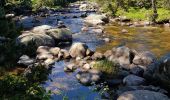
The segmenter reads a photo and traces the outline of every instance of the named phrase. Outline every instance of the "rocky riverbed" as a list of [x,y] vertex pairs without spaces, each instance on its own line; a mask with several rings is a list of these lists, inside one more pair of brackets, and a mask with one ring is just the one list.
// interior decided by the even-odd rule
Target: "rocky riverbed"
[[[134,50],[137,48],[131,48],[124,46],[113,46],[110,48],[104,48],[103,53],[95,49],[100,48],[109,43],[114,42],[114,36],[105,34],[104,26],[109,22],[109,18],[103,14],[98,14],[95,12],[98,8],[96,4],[85,2],[80,2],[78,3],[73,3],[67,8],[60,11],[53,11],[49,9],[45,12],[46,11],[39,12],[37,15],[23,16],[19,19],[18,24],[22,24],[25,30],[16,40],[18,45],[23,45],[28,48],[35,47],[36,49],[36,57],[32,58],[24,54],[17,63],[23,66],[29,66],[26,70],[26,72],[29,72],[29,68],[34,64],[40,63],[44,65],[48,68],[52,68],[52,72],[49,76],[49,80],[46,81],[42,86],[48,90],[52,90],[52,99],[59,100],[65,97],[67,97],[72,100],[78,100],[82,99],[89,100],[98,99],[102,99],[135,100],[158,100],[162,99],[165,100],[169,100],[168,94],[169,94],[168,87],[169,89],[170,77],[169,64],[170,60],[169,56],[165,56],[160,61],[151,51],[142,51]],[[129,31],[124,29],[120,32],[125,34]]]

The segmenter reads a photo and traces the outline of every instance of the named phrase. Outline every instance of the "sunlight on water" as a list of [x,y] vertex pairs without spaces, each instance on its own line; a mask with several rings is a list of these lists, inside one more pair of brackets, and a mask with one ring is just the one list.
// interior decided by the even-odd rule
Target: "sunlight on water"
[[[108,43],[105,45],[98,48],[97,49],[98,51],[103,52],[116,46],[120,46],[123,45],[127,46],[132,49],[137,49],[135,50],[141,51],[148,50],[152,52],[158,57],[162,56],[170,52],[170,28],[162,27],[161,26],[155,27],[134,27],[120,26],[113,24],[106,26],[105,29],[106,33],[114,37],[115,38],[111,41],[113,42]],[[129,32],[127,33],[121,33],[121,29],[122,30],[125,29]]]

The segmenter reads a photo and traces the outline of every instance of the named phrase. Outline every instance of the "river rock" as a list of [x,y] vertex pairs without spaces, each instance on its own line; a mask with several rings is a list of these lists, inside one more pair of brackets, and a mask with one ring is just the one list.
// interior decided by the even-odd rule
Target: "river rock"
[[93,3],[87,3],[85,4],[81,4],[79,8],[81,12],[82,11],[96,11],[98,7],[97,4]]
[[68,51],[64,49],[61,49],[60,53],[62,53],[62,58],[65,59],[69,59],[71,57]]
[[129,65],[131,65],[134,53],[133,55],[132,51],[127,47],[123,46],[122,47],[114,48],[112,50],[112,54],[109,58],[108,56],[108,60],[119,63],[121,66],[122,67],[126,69],[130,69]]
[[104,54],[105,58],[109,58],[113,53],[112,50],[107,50]]
[[81,28],[81,31],[86,32],[90,29],[89,28],[84,26],[84,27]]
[[87,71],[87,70],[91,69],[91,68],[90,64],[86,63],[87,64],[84,64],[82,68]]
[[94,33],[98,34],[102,34],[103,32],[103,30],[99,28],[100,29],[96,28],[98,29],[92,29],[91,31]]
[[36,58],[36,59],[40,60],[53,59],[54,57],[51,53],[47,52],[48,53],[42,53],[37,55]]
[[85,21],[85,23],[92,25],[102,25],[108,22],[108,19],[106,15],[90,14],[88,17],[86,17],[84,21]]
[[69,64],[64,68],[65,73],[66,72],[72,72],[77,69],[77,66],[73,63]]
[[134,91],[129,91],[124,93],[119,96],[117,100],[169,100],[168,96],[165,95],[161,93],[157,92],[150,91],[146,90],[138,90]]
[[123,33],[128,33],[128,30],[124,29],[120,32]]
[[104,55],[102,53],[96,52],[92,55],[92,59],[95,60],[99,60],[104,59]]
[[[143,52],[136,54],[133,60],[133,63],[137,65],[147,66],[150,65],[150,64],[155,62],[156,60],[156,58],[154,54],[148,51],[144,51],[146,52]],[[144,69],[146,69],[145,67]]]
[[45,60],[44,63],[47,67],[54,64],[55,62],[55,60],[51,58],[49,58]]
[[166,90],[162,89],[159,87],[155,87],[151,85],[147,86],[129,86],[119,87],[119,89],[117,91],[117,95],[120,95],[125,92],[129,91],[142,90],[147,90],[157,92],[164,93],[162,94],[168,93]]
[[111,39],[107,38],[102,39],[107,43],[111,42],[110,41],[110,40]]
[[60,28],[62,29],[57,28],[59,29],[51,29],[46,32],[46,34],[52,37],[56,42],[57,45],[59,42],[72,42],[72,33],[69,29],[65,28]]
[[54,56],[58,56],[59,53],[61,49],[58,47],[53,47],[49,49],[49,52]]
[[123,80],[123,83],[127,85],[125,86],[136,86],[141,85],[145,83],[145,79],[141,77],[139,77],[135,75],[130,75],[126,76]]
[[39,46],[37,49],[36,53],[39,54],[44,53],[48,53],[50,48],[51,47],[45,46]]
[[88,46],[86,44],[82,43],[74,43],[71,47],[69,51],[70,55],[72,56],[70,57],[76,58],[77,57],[84,58],[86,56],[86,52],[88,48]]
[[90,85],[92,83],[98,82],[101,78],[101,72],[93,69],[89,70],[87,72],[83,72],[81,71],[77,73],[76,77],[80,82],[81,83],[85,85]]
[[139,76],[143,76],[144,70],[143,68],[137,66],[137,67],[132,68],[130,71],[132,74]]
[[18,62],[16,62],[20,65],[22,65],[28,67],[30,65],[34,64],[35,60],[34,62],[34,59],[32,59],[28,56],[26,55],[24,55],[20,57]]
[[18,45],[31,46],[39,47],[40,46],[54,46],[55,44],[54,39],[51,37],[45,34],[41,33],[42,34],[36,34],[31,32],[27,32],[21,35],[17,38],[16,42]]
[[37,26],[32,29],[32,32],[37,34],[41,34],[44,33],[45,34],[47,30],[53,29],[52,28],[52,26],[46,25],[40,25],[42,26]]
[[165,56],[160,59],[159,64],[156,64],[159,66],[156,66],[156,68],[153,74],[151,73],[150,77],[152,75],[154,78],[155,79],[160,82],[158,83],[160,84],[168,89],[170,89],[169,84],[170,86],[170,54],[169,54]]

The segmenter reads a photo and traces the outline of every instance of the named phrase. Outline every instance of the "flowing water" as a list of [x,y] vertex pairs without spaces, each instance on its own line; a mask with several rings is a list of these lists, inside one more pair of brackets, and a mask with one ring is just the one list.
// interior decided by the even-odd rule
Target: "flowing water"
[[[124,45],[136,50],[141,51],[142,51],[146,50],[151,51],[158,57],[162,56],[170,51],[170,28],[162,27],[158,26],[154,27],[130,27],[122,26],[115,24],[110,24],[105,26],[105,30],[107,34],[111,37],[111,42],[104,45],[104,41],[97,36],[97,35],[90,32],[91,30],[87,32],[81,32],[81,28],[84,26],[83,18],[79,17],[83,12],[79,11],[77,6],[73,5],[75,6],[71,6],[66,10],[69,10],[69,12],[56,12],[45,18],[39,18],[40,22],[36,23],[32,23],[34,19],[34,17],[33,16],[29,16],[25,17],[20,21],[24,25],[23,26],[29,29],[33,26],[43,25],[47,25],[56,26],[57,24],[57,20],[59,19],[64,22],[66,26],[70,28],[73,33],[73,43],[76,42],[83,42],[87,44],[91,50],[96,50],[97,48],[97,51],[103,52],[116,46]],[[70,62],[63,61],[59,61],[61,62],[56,62],[54,66],[53,67],[52,72],[49,76],[49,79],[43,85],[47,90],[51,90],[53,92],[52,99],[57,100],[61,100],[65,97],[67,97],[71,100],[87,100],[102,99],[101,95],[97,92],[93,91],[94,87],[92,86],[84,86],[78,82],[75,76],[77,72],[71,73],[65,73],[64,70],[64,66]],[[128,30],[128,33],[123,34],[120,30],[124,29]],[[78,17],[76,18],[72,18],[76,16]]]

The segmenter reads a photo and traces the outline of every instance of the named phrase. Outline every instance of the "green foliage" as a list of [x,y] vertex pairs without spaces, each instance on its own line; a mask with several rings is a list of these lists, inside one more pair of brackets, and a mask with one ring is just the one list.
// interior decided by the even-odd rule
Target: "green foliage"
[[46,67],[40,64],[38,65],[34,65],[31,69],[31,73],[28,73],[26,76],[29,82],[30,81],[34,83],[42,82],[48,79],[48,76],[47,76],[50,72],[51,71],[46,68],[44,68]]
[[118,72],[119,68],[119,65],[117,63],[110,61],[106,59],[102,60],[97,61],[95,65],[94,64],[94,68],[95,68],[102,71],[102,72],[107,74],[110,75],[116,76]]
[[161,8],[159,9],[158,10],[158,15],[157,22],[161,22],[162,20],[162,22],[168,20],[170,20],[170,10],[166,10],[166,9]]
[[157,3],[156,3],[158,10],[158,17],[156,16],[155,15],[152,10],[152,4],[151,0],[91,0],[97,2],[101,7],[102,8],[102,12],[107,13],[109,14],[107,15],[118,16],[125,16],[130,19],[133,20],[145,20],[152,21],[156,19],[157,22],[168,20],[170,19],[169,16],[170,14],[169,14],[170,4],[170,0],[157,0]]
[[6,75],[2,77],[1,76],[0,83],[0,88],[1,86],[0,95],[0,99],[19,100],[17,99],[30,100],[30,99],[37,100],[49,100],[51,92],[50,91],[48,92],[39,85],[41,83],[39,82],[43,82],[46,79],[48,74],[49,74],[47,69],[43,66],[32,66],[35,68],[31,69],[31,72],[33,73],[29,73],[28,76],[24,77],[26,76],[9,75]]

